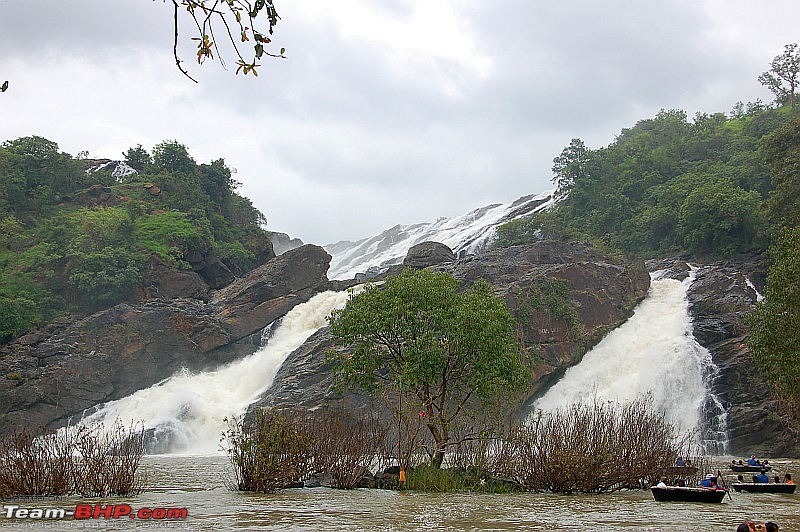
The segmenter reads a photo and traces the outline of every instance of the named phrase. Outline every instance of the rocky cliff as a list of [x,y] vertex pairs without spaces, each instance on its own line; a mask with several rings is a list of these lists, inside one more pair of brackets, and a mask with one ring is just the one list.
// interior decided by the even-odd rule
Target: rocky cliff
[[122,304],[77,321],[63,320],[53,324],[46,330],[26,336],[0,350],[0,433],[24,425],[42,425],[49,428],[56,428],[98,404],[123,397],[139,389],[150,386],[183,368],[198,369],[215,366],[250,353],[257,347],[241,341],[316,294],[327,289],[341,289],[348,284],[328,281],[326,274],[331,258],[321,247],[308,245],[295,249],[273,259],[222,289],[208,294],[194,278],[188,280],[182,277],[172,284],[165,278],[158,279],[164,293],[193,297],[168,297],[152,299],[139,304]]
[[728,439],[727,454],[746,456],[754,454],[763,457],[800,456],[800,440],[795,430],[788,427],[775,415],[777,405],[770,395],[770,385],[757,374],[747,343],[747,334],[743,319],[756,305],[759,295],[765,289],[766,265],[760,256],[746,256],[724,261],[690,261],[685,257],[648,263],[650,269],[667,269],[671,277],[682,280],[694,269],[695,278],[688,292],[689,310],[693,320],[693,333],[698,342],[709,351],[717,371],[712,383],[711,392],[716,395],[725,411]]
[[[455,259],[452,253],[441,244],[426,243],[413,247],[404,262],[406,266],[426,267],[449,272],[467,286],[479,279],[487,279],[497,295],[504,298],[510,310],[520,321],[520,337],[526,347],[535,348],[538,361],[533,385],[527,392],[528,399],[581,359],[584,353],[607,333],[625,320],[645,295],[649,284],[649,277],[643,262],[614,259],[592,249],[587,245],[548,241],[528,246],[518,246]],[[277,374],[274,385],[255,406],[301,406],[338,405],[347,408],[358,408],[368,405],[366,399],[354,394],[338,395],[331,390],[332,378],[329,367],[325,363],[325,351],[338,348],[325,327],[311,337],[302,347],[290,355]]]

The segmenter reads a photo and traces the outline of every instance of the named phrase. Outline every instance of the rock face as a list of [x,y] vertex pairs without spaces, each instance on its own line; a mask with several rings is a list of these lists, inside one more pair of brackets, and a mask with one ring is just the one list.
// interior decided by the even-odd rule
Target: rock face
[[327,289],[343,289],[342,283],[329,283],[325,275],[331,258],[320,246],[303,246],[272,260],[209,297],[193,280],[185,280],[188,290],[195,298],[154,299],[140,304],[121,304],[78,321],[62,320],[41,333],[24,337],[2,349],[0,359],[0,434],[23,425],[57,428],[94,405],[123,397],[139,389],[150,386],[183,368],[202,369],[235,359],[253,351],[257,347],[236,342],[264,327],[298,304]]
[[291,238],[288,234],[279,232],[271,232],[269,234],[273,247],[274,252],[276,255],[280,255],[288,251],[301,246],[304,244],[299,238]]
[[770,385],[759,377],[747,344],[747,334],[743,319],[755,306],[758,295],[756,290],[764,290],[766,270],[763,260],[756,256],[698,264],[688,265],[685,258],[657,261],[647,264],[651,270],[666,269],[671,278],[684,279],[694,266],[695,278],[688,292],[689,309],[693,322],[693,333],[697,341],[710,352],[712,360],[718,371],[711,384],[711,391],[719,400],[725,410],[728,440],[726,454],[745,456],[752,454],[762,457],[800,456],[800,442],[795,433],[775,416],[776,404],[770,397]]
[[[540,346],[534,384],[528,391],[529,400],[564,372],[567,367],[578,362],[587,350],[601,339],[603,335],[626,320],[648,289],[650,279],[643,262],[627,262],[610,258],[581,244],[569,244],[547,241],[532,245],[507,248],[440,263],[431,269],[449,272],[468,286],[480,278],[488,281],[498,295],[504,298],[511,312],[520,318],[523,341],[526,346]],[[347,408],[367,407],[366,399],[353,394],[339,396],[331,390],[332,378],[329,367],[325,363],[325,352],[336,347],[326,327],[313,335],[304,345],[289,356],[276,375],[275,383],[255,406],[301,406],[338,405]],[[564,300],[556,304],[536,307],[531,301],[549,289],[566,289]],[[428,249],[441,249],[438,245]]]
[[734,455],[783,456],[800,456],[800,438],[772,413],[777,411],[776,404],[770,397],[770,384],[761,379],[757,372],[747,344],[747,334],[742,318],[755,307],[757,296],[755,287],[763,287],[763,263],[751,259],[735,262],[716,262],[700,267],[696,273],[696,278],[689,292],[690,310],[694,320],[694,334],[700,344],[707,348],[720,371],[712,386],[712,392],[718,396],[726,410],[729,442],[727,452]]

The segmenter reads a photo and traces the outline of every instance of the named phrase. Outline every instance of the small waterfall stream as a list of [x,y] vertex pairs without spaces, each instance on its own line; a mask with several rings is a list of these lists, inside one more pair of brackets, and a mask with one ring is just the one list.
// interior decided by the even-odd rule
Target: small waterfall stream
[[695,431],[698,443],[708,452],[717,454],[725,452],[726,416],[721,403],[710,391],[710,385],[718,372],[709,352],[694,339],[688,307],[687,291],[696,276],[693,270],[683,281],[663,277],[661,272],[651,273],[652,284],[648,294],[627,322],[610,333],[540,398],[533,405],[534,409],[553,411],[572,402],[598,400],[623,402],[630,401],[643,394],[652,394],[655,408],[663,413],[679,432]]
[[226,426],[223,418],[243,415],[250,404],[272,385],[275,375],[287,356],[316,331],[327,324],[326,318],[334,308],[344,305],[349,297],[348,292],[323,292],[305,303],[297,306],[284,317],[277,328],[269,327],[269,342],[253,354],[213,371],[194,373],[184,371],[153,386],[116,401],[101,406],[98,411],[84,419],[83,423],[103,423],[109,428],[117,419],[125,424],[142,422],[158,452],[175,452],[191,454],[212,454],[220,452],[220,438]]

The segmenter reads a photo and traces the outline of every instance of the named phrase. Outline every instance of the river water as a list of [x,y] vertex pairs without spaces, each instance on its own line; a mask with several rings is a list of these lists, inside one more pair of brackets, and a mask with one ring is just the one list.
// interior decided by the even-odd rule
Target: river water
[[[18,505],[22,508],[61,508],[74,511],[76,505],[130,505],[134,513],[143,508],[186,508],[188,517],[176,520],[147,520],[130,518],[73,520],[69,518],[44,520],[14,519],[0,516],[0,530],[133,530],[142,529],[276,531],[355,531],[464,531],[468,530],[661,531],[686,530],[732,531],[745,520],[774,521],[784,530],[800,531],[800,494],[786,495],[733,493],[723,504],[673,503],[655,502],[649,491],[632,491],[598,495],[514,494],[489,494],[475,493],[443,494],[364,489],[346,491],[326,488],[307,488],[281,491],[275,494],[256,494],[231,491],[225,484],[231,470],[226,456],[189,456],[162,455],[143,457],[141,469],[148,477],[147,488],[138,496],[127,498],[91,499],[70,498],[29,501],[2,501],[3,505]],[[779,470],[791,470],[798,465],[787,461],[779,465]],[[721,470],[726,462],[721,458],[718,465]]]

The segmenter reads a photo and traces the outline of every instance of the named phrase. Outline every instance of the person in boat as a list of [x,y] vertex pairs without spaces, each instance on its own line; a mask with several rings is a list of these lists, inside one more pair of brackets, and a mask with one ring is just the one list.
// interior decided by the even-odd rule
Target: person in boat
[[701,482],[701,487],[716,489],[717,487],[717,481],[716,477],[712,474],[708,474]]
[[794,481],[793,481],[790,473],[786,473],[784,476],[784,478],[783,482],[787,484],[795,484]]
[[667,488],[666,479],[662,479],[656,486],[658,488]]
[[747,461],[747,465],[754,466],[756,466],[761,465],[759,461],[756,459],[756,455],[753,454]]
[[755,477],[756,482],[761,483],[769,483],[770,481],[769,477],[766,474],[766,470],[762,469],[759,475]]
[[684,467],[686,464],[682,457],[678,456],[675,463],[675,467]]
[[764,525],[764,529],[768,532],[776,532],[779,530],[779,526],[775,523],[770,521],[771,522],[766,522]]

